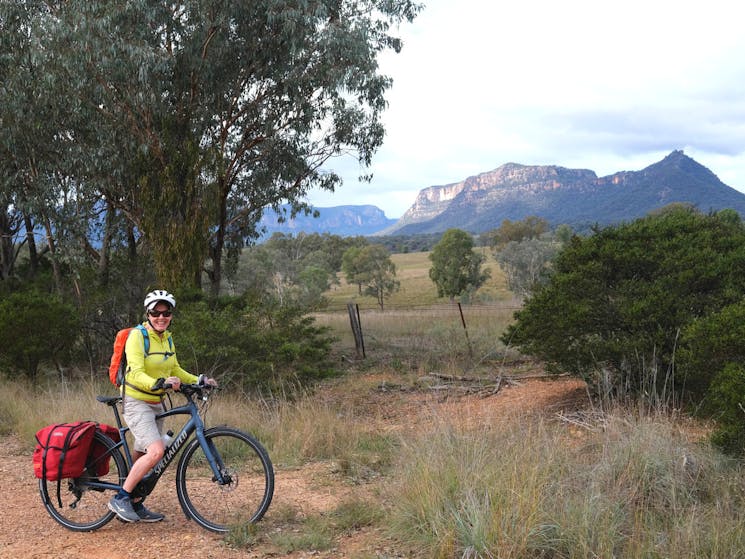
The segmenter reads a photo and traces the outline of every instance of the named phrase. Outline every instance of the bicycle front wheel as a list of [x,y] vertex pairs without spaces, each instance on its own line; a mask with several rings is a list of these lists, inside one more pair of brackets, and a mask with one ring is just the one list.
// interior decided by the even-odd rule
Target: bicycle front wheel
[[225,483],[221,484],[216,478],[203,450],[197,439],[192,440],[179,461],[176,479],[178,497],[185,514],[207,530],[220,533],[229,531],[230,527],[256,522],[262,518],[271,503],[274,487],[274,474],[271,462],[265,449],[254,437],[239,430],[227,427],[215,427],[204,432],[210,450],[218,461]]
[[115,443],[108,436],[96,431],[93,442],[101,450],[95,455],[89,456],[85,471],[81,477],[73,479],[63,479],[59,482],[39,479],[39,488],[43,504],[53,519],[70,530],[82,532],[96,530],[112,520],[115,515],[107,509],[107,504],[109,499],[123,482],[128,472],[125,460]]

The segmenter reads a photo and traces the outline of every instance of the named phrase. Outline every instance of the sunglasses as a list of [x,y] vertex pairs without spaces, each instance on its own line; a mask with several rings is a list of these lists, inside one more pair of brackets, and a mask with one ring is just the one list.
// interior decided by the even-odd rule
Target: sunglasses
[[151,310],[152,311],[148,311],[149,316],[156,317],[171,317],[173,313],[172,311],[168,310],[163,311]]

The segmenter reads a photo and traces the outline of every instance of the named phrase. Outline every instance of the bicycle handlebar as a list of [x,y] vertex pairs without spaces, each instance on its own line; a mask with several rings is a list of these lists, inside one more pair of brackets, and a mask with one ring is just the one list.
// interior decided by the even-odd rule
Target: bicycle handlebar
[[[179,391],[189,393],[194,393],[212,390],[218,388],[215,386],[200,382],[195,383],[181,383]],[[172,383],[167,383],[165,378],[161,377],[156,382],[150,390],[167,390],[172,389]]]

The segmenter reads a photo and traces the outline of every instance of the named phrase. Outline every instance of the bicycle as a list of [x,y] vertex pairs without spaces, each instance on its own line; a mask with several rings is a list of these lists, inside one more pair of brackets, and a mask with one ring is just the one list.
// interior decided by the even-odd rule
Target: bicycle
[[[268,453],[252,435],[228,426],[206,428],[197,399],[205,409],[213,387],[196,384],[181,384],[180,391],[187,401],[184,405],[173,407],[158,415],[163,418],[180,415],[190,416],[167,447],[163,457],[141,481],[132,493],[134,499],[148,497],[181,448],[186,448],[178,461],[175,480],[178,500],[185,515],[207,530],[224,534],[234,525],[258,522],[270,506],[274,489],[274,472]],[[62,480],[59,497],[57,481],[38,480],[43,505],[54,520],[72,531],[91,531],[101,528],[117,516],[106,507],[111,495],[120,489],[133,463],[126,435],[129,430],[122,422],[118,405],[122,400],[121,396],[97,396],[96,400],[112,408],[120,437],[117,443],[99,430],[95,431],[94,444],[99,450],[89,456],[83,475],[78,478]]]

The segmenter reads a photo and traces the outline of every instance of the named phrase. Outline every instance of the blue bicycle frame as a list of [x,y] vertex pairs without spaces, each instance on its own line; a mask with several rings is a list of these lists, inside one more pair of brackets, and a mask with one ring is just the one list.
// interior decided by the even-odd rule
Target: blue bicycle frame
[[[185,405],[172,408],[155,416],[159,419],[179,415],[189,415],[190,417],[173,440],[166,448],[163,458],[152,468],[138,484],[132,493],[133,497],[145,497],[151,493],[161,476],[190,437],[192,433],[196,433],[196,437],[202,449],[214,475],[214,480],[221,485],[229,484],[231,480],[222,461],[213,444],[204,436],[205,426],[194,398],[195,391],[189,389],[189,385],[182,385],[182,391],[187,400]],[[129,427],[123,425],[117,404],[123,398],[98,396],[97,400],[112,407],[120,435],[120,441],[113,447],[112,451],[122,448],[126,461],[128,473],[134,463],[126,438]],[[118,490],[122,486],[100,481],[91,481],[88,485],[93,488]]]

